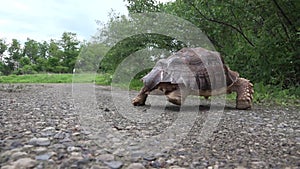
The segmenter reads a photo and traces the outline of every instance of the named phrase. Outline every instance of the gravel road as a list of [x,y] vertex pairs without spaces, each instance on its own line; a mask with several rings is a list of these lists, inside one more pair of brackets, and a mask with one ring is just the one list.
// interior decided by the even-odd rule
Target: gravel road
[[[119,168],[132,169],[155,168],[171,168],[175,169],[186,168],[235,168],[239,169],[248,168],[300,168],[300,124],[299,107],[272,107],[254,106],[253,110],[242,111],[234,109],[234,104],[227,103],[224,111],[219,112],[218,107],[222,110],[222,106],[215,104],[216,110],[210,109],[209,102],[202,101],[202,106],[193,106],[193,97],[188,101],[186,106],[180,107],[165,103],[164,96],[155,95],[150,96],[146,106],[142,107],[132,107],[128,99],[134,96],[137,92],[112,91],[107,87],[89,85],[72,88],[72,84],[18,84],[12,85],[0,84],[0,169],[34,168],[38,169],[49,168],[87,168],[92,169]],[[89,95],[94,91],[95,95]]]

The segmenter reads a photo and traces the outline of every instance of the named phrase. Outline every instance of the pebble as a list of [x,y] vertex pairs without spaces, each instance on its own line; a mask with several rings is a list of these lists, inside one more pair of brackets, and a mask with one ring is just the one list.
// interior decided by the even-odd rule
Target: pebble
[[60,143],[71,142],[73,141],[69,138],[67,137],[65,138],[64,139],[59,141]]
[[47,153],[45,154],[39,155],[34,158],[37,160],[43,160],[41,161],[49,160],[52,155],[53,154]]
[[37,161],[30,158],[23,158],[19,159],[11,164],[13,165],[11,166],[14,166],[15,169],[19,169],[32,168],[37,165]]
[[54,144],[51,146],[55,149],[63,149],[67,147],[63,144]]
[[66,135],[65,132],[59,131],[61,132],[56,133],[53,137],[55,139],[61,139],[65,138]]
[[96,165],[92,165],[90,169],[111,169],[107,166],[102,166]]
[[148,161],[152,161],[156,160],[156,157],[154,156],[145,156],[147,157],[143,157],[143,159]]
[[37,146],[49,146],[51,143],[49,139],[47,138],[33,138],[29,140],[28,144],[29,144]]
[[78,136],[82,133],[78,132],[76,132],[71,135],[73,136]]
[[171,165],[178,161],[177,159],[172,158],[170,159],[169,159],[165,162]]
[[168,168],[171,169],[188,169],[183,167],[177,166],[172,166]]
[[46,147],[36,147],[38,148],[34,149],[34,153],[35,152],[38,154],[45,152],[48,150]]
[[119,161],[112,161],[108,162],[103,162],[112,169],[118,169],[122,167],[123,166],[123,162]]
[[67,151],[70,152],[72,152],[77,151],[77,152],[81,150],[81,148],[80,147],[70,146],[68,148],[67,146]]
[[110,154],[102,154],[98,156],[97,159],[103,162],[108,161],[113,161],[115,159],[114,155]]
[[12,160],[16,160],[20,158],[24,157],[28,155],[26,152],[16,152],[11,155]]
[[143,164],[139,163],[133,163],[129,165],[126,169],[146,169]]

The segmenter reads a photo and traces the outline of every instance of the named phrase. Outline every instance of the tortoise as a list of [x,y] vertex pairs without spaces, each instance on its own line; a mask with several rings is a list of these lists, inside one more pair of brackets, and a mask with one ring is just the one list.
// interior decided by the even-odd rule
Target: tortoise
[[236,103],[236,109],[250,109],[252,106],[253,94],[254,92],[253,85],[249,80],[240,77],[238,72],[230,70],[230,68],[225,65],[224,60],[218,52],[213,51],[200,47],[195,48],[183,48],[166,59],[159,60],[151,71],[141,79],[143,81],[144,85],[137,96],[132,101],[133,106],[140,106],[145,105],[146,100],[149,93],[154,90],[157,89],[161,90],[166,96],[169,102],[178,105],[182,105],[188,95],[193,95],[202,96],[206,97],[223,94],[228,94],[233,92],[237,92]]

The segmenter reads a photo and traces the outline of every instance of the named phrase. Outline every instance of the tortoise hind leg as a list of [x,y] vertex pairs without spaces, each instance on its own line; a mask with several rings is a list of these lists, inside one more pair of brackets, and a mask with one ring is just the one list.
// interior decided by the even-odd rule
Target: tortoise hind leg
[[181,105],[183,100],[181,95],[180,90],[176,90],[166,93],[165,94],[168,99],[168,101],[172,103],[177,105]]
[[183,104],[185,100],[188,95],[188,93],[185,89],[184,91],[183,88],[179,88],[179,86],[176,90],[170,91],[165,93],[165,94],[168,99],[168,101],[172,103],[177,105],[181,105]]
[[236,104],[236,108],[239,109],[248,109],[252,107],[253,94],[254,92],[253,88],[253,84],[248,80],[243,78],[240,78],[229,88],[229,92],[233,91],[237,93]]

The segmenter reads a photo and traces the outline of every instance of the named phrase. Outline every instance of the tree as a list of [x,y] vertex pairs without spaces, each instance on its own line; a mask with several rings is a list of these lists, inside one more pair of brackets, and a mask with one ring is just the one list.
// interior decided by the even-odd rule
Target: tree
[[28,57],[30,59],[30,63],[32,64],[36,64],[36,60],[38,59],[39,55],[39,43],[36,41],[32,39],[28,38],[27,37],[27,41],[24,44],[23,57]]
[[[95,42],[103,44],[110,48],[106,55],[104,57],[101,63],[100,67],[101,71],[108,72],[113,72],[117,67],[125,58],[134,53],[140,50],[145,49],[149,49],[156,48],[165,49],[168,51],[176,51],[185,46],[182,42],[177,40],[173,37],[157,33],[155,32],[165,32],[164,27],[158,26],[154,27],[155,30],[152,34],[148,25],[153,25],[152,20],[145,20],[145,17],[149,18],[154,17],[159,17],[154,15],[150,16],[137,15],[127,17],[125,16],[119,16],[111,12],[110,16],[110,20],[106,25],[101,25],[102,29],[99,29],[99,36],[94,38]],[[152,61],[156,59],[161,57],[161,54],[156,56],[152,56]]]
[[19,67],[19,60],[22,56],[22,52],[21,45],[17,39],[12,39],[12,43],[10,45],[8,49],[8,56],[4,58],[8,69],[7,72],[9,74],[13,71],[17,70]]
[[4,53],[7,49],[8,47],[6,42],[4,41],[6,40],[0,39],[0,62],[4,61],[3,60],[3,57]]
[[4,62],[5,61],[4,58],[4,53],[7,49],[8,47],[5,41],[6,40],[0,39],[0,75],[7,74],[6,70],[7,70],[6,66]]
[[47,66],[46,70],[50,72],[59,73],[63,73],[62,66],[63,56],[63,52],[60,50],[59,45],[55,40],[51,39],[50,42],[48,51],[49,55],[47,59]]
[[72,72],[76,62],[76,60],[79,54],[80,50],[80,42],[77,40],[76,33],[66,32],[64,32],[60,41],[59,40],[59,44],[62,48],[63,54],[62,62],[62,66],[66,68],[66,72],[64,73],[70,73]]

